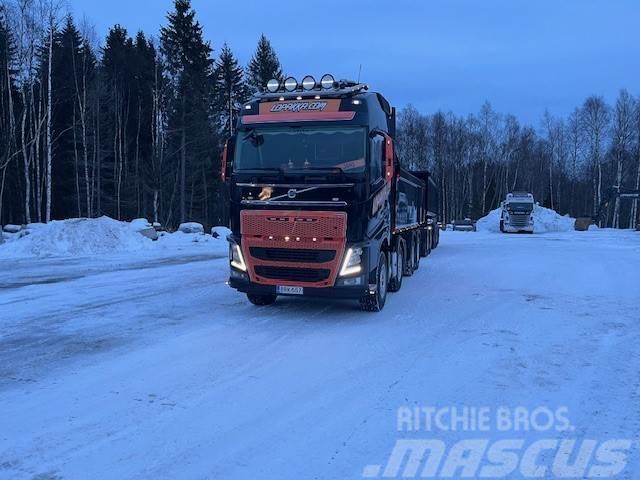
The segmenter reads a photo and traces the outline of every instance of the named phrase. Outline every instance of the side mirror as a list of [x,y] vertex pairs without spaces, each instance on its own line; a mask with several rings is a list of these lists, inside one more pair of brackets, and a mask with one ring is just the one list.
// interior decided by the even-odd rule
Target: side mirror
[[224,182],[230,177],[232,170],[232,160],[234,155],[235,141],[235,136],[232,136],[225,142],[222,154],[220,172],[220,179]]

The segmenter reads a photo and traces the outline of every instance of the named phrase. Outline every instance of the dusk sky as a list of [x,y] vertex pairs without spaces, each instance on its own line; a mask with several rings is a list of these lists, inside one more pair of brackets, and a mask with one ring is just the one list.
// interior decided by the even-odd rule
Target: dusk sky
[[[244,66],[253,52],[260,33],[266,33],[276,50],[286,72],[299,78],[309,73],[317,77],[329,72],[340,78],[357,78],[360,64],[362,68],[361,80],[382,93],[398,108],[410,103],[426,114],[439,109],[462,114],[476,112],[486,99],[499,111],[514,113],[522,120],[537,126],[545,107],[558,116],[567,114],[589,94],[600,94],[612,102],[621,88],[626,87],[633,94],[640,94],[640,42],[638,35],[640,4],[637,0],[486,0],[410,1],[406,0],[351,2],[328,0],[319,3],[297,2],[288,8],[285,2],[212,1],[193,0],[193,5],[216,54],[223,42],[228,42]],[[85,15],[102,39],[110,26],[118,22],[134,34],[138,29],[157,36],[172,0],[69,0],[71,10],[80,21]]]

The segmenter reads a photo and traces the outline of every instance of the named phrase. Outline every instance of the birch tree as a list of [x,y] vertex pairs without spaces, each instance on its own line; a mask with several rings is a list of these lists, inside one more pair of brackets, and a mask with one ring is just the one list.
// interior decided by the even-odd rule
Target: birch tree
[[[616,166],[615,183],[614,187],[619,194],[623,181],[623,165],[631,144],[633,132],[634,101],[628,91],[623,89],[620,92],[615,105],[613,114],[612,137],[615,154]],[[613,218],[613,228],[620,228],[620,197],[616,196],[615,200]]]
[[599,96],[590,96],[584,103],[581,112],[581,123],[588,146],[589,157],[593,172],[593,213],[594,217],[597,215],[599,206],[602,201],[602,180],[603,176],[602,167],[606,137],[609,128],[610,116],[610,110],[603,98]]

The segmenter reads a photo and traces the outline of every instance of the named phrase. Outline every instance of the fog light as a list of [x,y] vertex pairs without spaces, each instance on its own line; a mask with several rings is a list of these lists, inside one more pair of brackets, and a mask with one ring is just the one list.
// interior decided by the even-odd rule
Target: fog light
[[235,279],[244,280],[248,280],[248,275],[244,272],[239,271],[235,269],[231,269],[230,272],[230,277]]

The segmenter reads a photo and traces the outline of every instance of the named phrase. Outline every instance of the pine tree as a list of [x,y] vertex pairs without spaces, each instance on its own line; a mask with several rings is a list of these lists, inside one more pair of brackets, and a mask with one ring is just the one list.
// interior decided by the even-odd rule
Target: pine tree
[[103,51],[102,65],[103,97],[101,101],[104,121],[103,131],[101,135],[103,139],[104,162],[102,162],[103,171],[101,175],[104,188],[105,200],[112,205],[111,215],[119,219],[125,217],[125,203],[128,178],[130,130],[130,116],[131,110],[130,93],[133,82],[132,73],[135,58],[132,40],[125,29],[119,25],[115,25],[108,33]]
[[146,177],[152,178],[152,130],[154,103],[153,94],[155,87],[156,50],[154,46],[145,36],[143,32],[138,32],[134,44],[134,51],[135,59],[133,75],[135,80],[135,87],[132,93],[135,104],[133,115],[134,119],[133,126],[133,147],[135,190],[135,205],[137,217],[143,216],[146,204],[145,190],[149,189]]
[[243,76],[243,69],[239,66],[237,61],[228,45],[224,44],[215,66],[215,84],[214,88],[215,96],[215,109],[218,114],[218,130],[223,138],[227,138],[233,134],[235,122],[237,118],[237,112],[240,106],[247,98],[247,91]]
[[277,56],[268,39],[262,34],[259,40],[257,48],[247,68],[247,82],[249,89],[252,94],[265,89],[267,82],[271,79],[283,80],[283,74],[281,66]]
[[52,88],[56,101],[53,108],[52,127],[53,135],[56,140],[56,147],[53,153],[55,168],[52,172],[53,195],[52,206],[52,214],[54,218],[81,217],[86,210],[81,203],[85,193],[81,179],[81,146],[78,126],[80,122],[76,91],[82,81],[80,67],[82,63],[82,38],[71,16],[67,16],[63,28],[54,34],[52,74]]
[[[211,122],[212,114],[213,61],[211,57],[212,47],[204,39],[202,26],[195,18],[195,12],[191,7],[190,0],[175,0],[175,10],[168,15],[168,25],[161,29],[161,50],[165,58],[169,82],[172,88],[172,94],[168,129],[171,133],[171,150],[179,159],[179,214],[180,222],[186,221],[188,206],[190,215],[206,220],[208,203],[207,176],[212,169],[212,150],[216,144],[215,130]],[[187,193],[187,183],[191,185]]]

